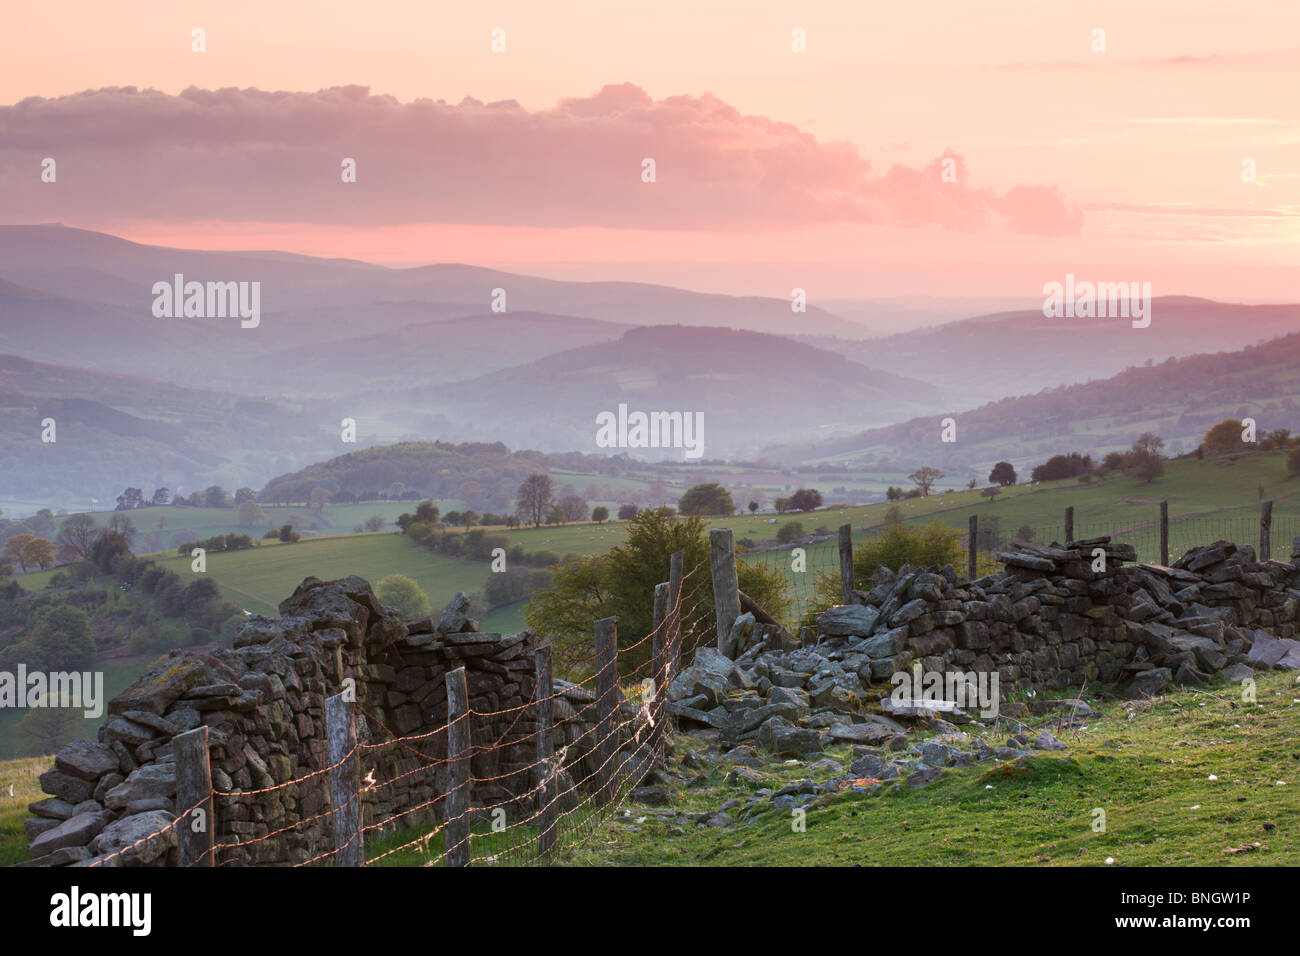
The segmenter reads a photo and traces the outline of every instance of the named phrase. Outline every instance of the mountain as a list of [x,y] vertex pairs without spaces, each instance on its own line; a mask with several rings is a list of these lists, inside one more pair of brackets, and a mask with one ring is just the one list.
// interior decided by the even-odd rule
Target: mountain
[[628,326],[586,318],[533,312],[485,313],[408,324],[379,335],[369,333],[345,339],[306,343],[271,354],[261,363],[269,368],[293,368],[298,393],[307,394],[314,387],[322,394],[335,394],[341,389],[362,393],[375,390],[377,380],[387,383],[394,379],[415,382],[437,378],[465,379],[535,360],[551,353],[614,339],[627,331]]
[[[320,258],[269,251],[217,252],[150,246],[99,233],[55,225],[0,225],[0,315],[5,316],[3,349],[31,357],[88,366],[108,362],[117,370],[153,376],[163,367],[195,386],[249,388],[268,374],[268,353],[358,338],[361,333],[378,337],[406,326],[487,312],[503,294],[506,313],[552,314],[631,325],[689,324],[853,337],[864,333],[860,326],[816,307],[795,315],[788,300],[708,294],[643,283],[558,281],[454,263],[395,269],[352,260]],[[172,281],[178,273],[187,281],[260,283],[261,319],[256,328],[242,328],[235,318],[155,318],[153,284]],[[444,355],[441,376],[458,368],[458,355]],[[56,328],[62,338],[52,345],[40,330]],[[386,358],[403,357],[401,342],[394,340]],[[473,345],[478,354],[490,351],[494,343],[486,339]]]
[[1209,427],[1226,418],[1254,417],[1261,432],[1285,427],[1300,432],[1300,332],[1237,351],[1168,359],[1158,365],[1132,368],[1106,379],[1042,390],[1035,394],[999,400],[968,411],[951,411],[957,427],[955,444],[940,442],[942,415],[931,415],[829,441],[792,444],[763,450],[768,459],[788,463],[835,461],[850,465],[888,461],[907,467],[930,465],[952,469],[971,467],[985,474],[992,463],[1004,459],[1019,467],[1043,462],[1050,455],[1072,451],[1097,455],[1128,447],[1142,432],[1153,431],[1166,440],[1166,451],[1175,454],[1194,450]]
[[[119,375],[0,354],[0,498],[42,501],[53,507],[112,501],[127,485],[145,488],[147,493],[160,486],[188,493],[214,483],[230,488],[260,484],[274,474],[316,459],[338,447],[338,418],[311,405],[303,406],[209,390],[192,389],[141,377]],[[42,442],[42,422],[49,417],[55,420],[55,442]]]
[[801,341],[832,350],[854,361],[942,384],[950,406],[968,408],[1003,397],[1114,375],[1127,367],[1195,354],[1232,350],[1300,330],[1300,305],[1240,305],[1182,296],[1153,298],[1149,328],[1133,328],[1129,319],[1045,318],[1040,309],[990,314],[896,335],[866,340],[834,340],[813,336],[800,336]]
[[[704,458],[731,457],[756,451],[773,435],[812,437],[846,432],[870,423],[885,423],[937,407],[938,390],[928,383],[868,368],[832,353],[777,336],[725,329],[687,326],[654,326],[631,329],[616,340],[567,350],[529,363],[459,383],[370,396],[375,401],[387,400],[385,416],[426,415],[423,428],[455,440],[475,434],[492,434],[511,446],[596,452],[596,416],[626,403],[629,411],[703,412],[705,424]],[[662,457],[670,453],[628,449],[636,457]]]

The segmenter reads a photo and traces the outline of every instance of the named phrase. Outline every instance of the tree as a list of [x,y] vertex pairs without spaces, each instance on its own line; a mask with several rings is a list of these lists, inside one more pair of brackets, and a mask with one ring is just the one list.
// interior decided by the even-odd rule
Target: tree
[[1288,474],[1293,476],[1300,475],[1300,448],[1297,448],[1288,455],[1286,462],[1287,470]]
[[1017,474],[1011,463],[1004,461],[999,461],[993,468],[989,475],[988,480],[991,484],[995,484],[1004,487],[1010,486],[1015,484],[1017,480]]
[[608,507],[602,505],[594,507],[591,514],[591,520],[599,524],[603,523],[609,519],[609,511]]
[[28,569],[22,553],[27,544],[36,539],[34,534],[24,533],[12,536],[5,542],[4,551],[5,556],[12,560],[17,562],[21,570],[25,573]]
[[581,521],[588,515],[588,505],[586,501],[574,493],[563,497],[558,501],[567,521]]
[[55,557],[53,544],[47,539],[34,537],[22,547],[21,560],[25,567],[35,565],[43,569],[53,567]]
[[246,487],[242,487],[235,492],[234,499],[234,504],[237,506],[246,501],[251,501],[256,499],[256,493],[253,489]]
[[166,506],[169,502],[169,497],[170,493],[168,488],[164,487],[159,487],[154,491],[151,501],[154,506]]
[[750,500],[747,507],[751,514],[756,513],[759,508],[758,502],[754,500]]
[[804,531],[801,522],[793,521],[784,523],[778,530],[777,535],[777,541],[783,544],[789,543],[804,536]]
[[734,502],[729,492],[715,481],[696,485],[686,491],[678,501],[678,511],[684,515],[700,516],[713,515],[731,515],[735,510]]
[[564,509],[559,503],[555,503],[549,510],[547,514],[546,523],[552,525],[560,525],[565,523],[566,517]]
[[300,540],[300,534],[294,528],[293,524],[284,524],[279,530],[279,540],[285,543],[292,543]]
[[517,504],[517,513],[522,520],[532,522],[535,527],[540,527],[549,512],[553,493],[551,479],[547,474],[534,473],[529,475],[519,487],[516,494]]
[[207,488],[203,494],[203,500],[207,507],[212,508],[225,508],[228,504],[228,495],[220,485],[214,485]]
[[924,466],[908,476],[917,486],[922,496],[928,495],[934,483],[945,475],[937,468],[929,466]]
[[1159,453],[1164,444],[1163,440],[1153,433],[1145,432],[1135,441],[1128,455],[1128,473],[1146,483],[1150,483],[1164,474],[1164,456]]
[[28,639],[38,651],[46,668],[52,670],[79,670],[90,664],[95,654],[95,645],[90,633],[89,619],[86,613],[78,608],[65,604],[51,607],[38,613]]
[[1243,427],[1240,419],[1225,419],[1209,429],[1205,434],[1202,441],[1202,446],[1207,454],[1220,454],[1243,450],[1242,433]]
[[886,512],[883,519],[883,523],[888,527],[895,525],[902,525],[904,518],[901,509],[896,505],[889,508]]
[[467,509],[462,515],[461,518],[466,531],[468,532],[479,520],[479,516],[475,511]]
[[632,504],[627,504],[620,506],[617,514],[618,520],[630,520],[636,517],[638,510],[637,506]]
[[375,514],[366,519],[364,526],[365,530],[369,532],[376,532],[382,529],[385,523],[383,515]]
[[774,508],[779,514],[783,514],[790,509],[790,500],[786,497],[776,497],[773,503]]
[[889,486],[886,491],[886,499],[891,502],[901,500],[904,496],[904,491],[900,487],[894,486]]
[[823,502],[821,493],[815,489],[801,489],[795,491],[790,500],[790,506],[793,510],[804,511],[812,511],[821,506]]
[[973,478],[968,481],[967,486],[968,490],[974,490],[977,485],[977,479]]
[[130,510],[138,508],[142,506],[144,502],[142,490],[138,488],[128,487],[123,493],[117,497],[117,510]]
[[67,561],[89,558],[90,550],[95,538],[99,532],[93,515],[82,513],[67,517],[59,531],[55,542],[61,555],[67,555],[61,559]]
[[237,509],[237,517],[241,526],[249,527],[258,526],[266,522],[266,515],[257,501],[247,499],[240,503]]
[[310,493],[309,500],[309,507],[319,515],[329,505],[332,500],[332,494],[329,490],[322,487],[314,487]]
[[38,757],[56,753],[66,744],[80,737],[87,736],[83,710],[73,706],[74,702],[65,695],[61,695],[56,707],[51,700],[46,706],[30,708],[14,727],[19,757]]
[[988,498],[990,502],[1001,493],[1001,488],[996,486],[991,486],[980,491],[981,496]]
[[378,581],[375,587],[375,594],[382,604],[397,607],[407,620],[428,616],[431,610],[429,599],[414,580],[401,574],[389,574]]
[[[682,588],[682,659],[689,660],[697,643],[714,643],[714,613],[709,574],[709,548],[706,525],[701,517],[672,518],[662,509],[646,509],[631,520],[624,543],[604,554],[571,559],[553,569],[551,584],[534,595],[524,613],[529,626],[552,637],[561,648],[589,658],[595,620],[617,615],[620,635],[630,635],[626,643],[620,638],[619,668],[626,675],[649,659],[650,643],[630,636],[649,634],[653,627],[653,597],[655,585],[668,579],[671,554],[683,551],[683,574],[689,580],[702,582],[698,587]],[[739,587],[779,621],[788,613],[790,606],[782,573],[768,566],[737,561]]]
[[1093,463],[1091,457],[1086,455],[1081,455],[1077,452],[1072,452],[1068,454],[1061,454],[1050,457],[1043,465],[1036,466],[1031,473],[1031,479],[1036,482],[1066,479],[1080,476],[1093,470]]
[[129,516],[122,513],[114,513],[109,518],[107,525],[107,530],[120,535],[125,539],[128,545],[133,545],[137,531]]

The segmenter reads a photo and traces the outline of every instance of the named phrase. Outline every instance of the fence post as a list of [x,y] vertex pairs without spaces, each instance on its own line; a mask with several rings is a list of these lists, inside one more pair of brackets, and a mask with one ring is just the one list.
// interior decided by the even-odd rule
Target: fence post
[[652,725],[650,732],[650,748],[653,762],[657,762],[660,758],[663,737],[662,718],[662,702],[665,698],[668,680],[667,630],[670,625],[669,597],[670,583],[664,582],[656,585],[654,593],[654,618],[652,644],[651,681],[652,697],[647,706]]
[[1065,510],[1065,543],[1069,543],[1075,540],[1074,531],[1074,506],[1067,506]]
[[968,579],[972,581],[976,579],[977,573],[978,525],[978,515],[972,514],[969,519],[968,540]]
[[208,739],[208,727],[204,725],[173,738],[173,750],[175,755],[177,787],[176,808],[186,815],[178,825],[179,866],[184,867],[211,867],[215,865],[212,859],[215,827]]
[[606,617],[595,622],[596,706],[597,723],[596,730],[595,751],[598,762],[595,786],[596,802],[607,803],[612,800],[614,789],[613,761],[617,752],[617,743],[614,739],[615,729],[614,715],[617,686],[617,617]]
[[666,653],[668,668],[665,674],[665,685],[671,682],[680,671],[681,599],[683,572],[683,551],[676,551],[670,557],[670,565],[668,606],[669,624],[667,632]]
[[534,656],[536,681],[536,728],[537,738],[536,753],[539,809],[538,822],[539,831],[538,844],[538,856],[543,857],[551,850],[556,840],[556,806],[558,767],[551,766],[554,756],[552,731],[553,723],[553,683],[551,653],[549,646],[536,649]]
[[358,867],[362,865],[362,839],[359,828],[361,795],[360,790],[359,756],[355,751],[357,741],[353,705],[342,693],[326,698],[325,716],[328,746],[329,783],[334,814],[336,850],[335,865],[342,867]]
[[447,866],[462,867],[469,864],[469,739],[468,716],[469,706],[465,670],[463,666],[446,674],[446,688],[448,704],[448,786],[445,804],[444,830]]
[[1167,500],[1162,500],[1160,504],[1160,564],[1163,566],[1169,566],[1169,546],[1168,533],[1169,529],[1168,518],[1168,504]]
[[1273,500],[1267,500],[1261,504],[1260,525],[1260,536],[1259,561],[1269,560],[1271,556],[1271,524]]
[[719,651],[726,654],[728,638],[735,620],[740,614],[737,573],[732,530],[723,528],[710,530],[710,564],[716,613],[717,645]]
[[854,575],[851,524],[847,523],[838,528],[838,535],[840,566],[840,573],[842,585],[842,603],[847,604],[851,603],[854,584]]

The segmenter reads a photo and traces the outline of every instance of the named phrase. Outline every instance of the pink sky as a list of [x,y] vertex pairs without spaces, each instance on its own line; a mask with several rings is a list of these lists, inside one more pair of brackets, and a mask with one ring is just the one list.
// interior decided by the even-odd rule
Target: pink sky
[[[493,3],[137,3],[22,5],[7,12],[0,53],[0,222],[60,221],[151,242],[206,248],[268,248],[403,264],[456,260],[562,277],[639,279],[742,294],[786,295],[796,285],[812,298],[917,294],[1038,296],[1044,282],[1064,275],[1152,281],[1153,291],[1260,300],[1296,300],[1300,257],[1300,8],[1293,0],[1234,6],[1167,2],[809,3]],[[339,183],[341,157],[358,159],[358,183]],[[939,180],[942,156],[959,161],[958,183]],[[44,156],[58,161],[58,183],[38,181]],[[640,182],[642,157],[656,158],[658,182]],[[192,28],[207,30],[207,53],[191,53]],[[1094,27],[1106,30],[1106,53],[1090,52]],[[807,53],[791,52],[793,29],[806,30]],[[490,52],[494,27],[506,30],[506,52]],[[1255,182],[1241,181],[1245,158],[1257,166]]]

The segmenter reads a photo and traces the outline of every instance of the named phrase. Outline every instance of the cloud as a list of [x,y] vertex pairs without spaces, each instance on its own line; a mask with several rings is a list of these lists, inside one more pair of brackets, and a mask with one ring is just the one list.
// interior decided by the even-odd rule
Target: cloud
[[[514,101],[400,101],[354,85],[310,93],[188,88],[177,96],[129,87],[109,88],[51,99],[31,98],[0,109],[0,220],[65,219],[72,222],[240,220],[370,226],[422,223],[737,231],[840,222],[909,226],[931,225],[964,231],[1008,227],[1016,231],[1052,235],[1078,232],[1083,213],[1055,187],[1019,184],[1004,194],[972,185],[955,152],[961,172],[955,184],[940,180],[940,160],[921,170],[897,165],[878,173],[851,143],[823,143],[791,124],[746,115],[710,94],[654,99],[633,84],[608,85],[592,96],[562,100],[550,109],[530,111]],[[40,162],[46,155],[57,161],[58,183],[40,183]],[[341,161],[347,156],[357,161],[357,183],[340,182]],[[643,158],[655,159],[657,182],[640,179]]]

